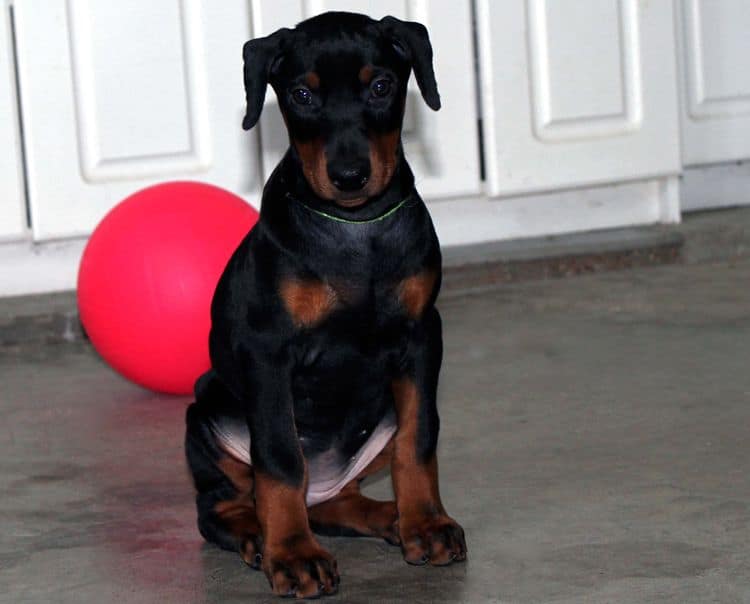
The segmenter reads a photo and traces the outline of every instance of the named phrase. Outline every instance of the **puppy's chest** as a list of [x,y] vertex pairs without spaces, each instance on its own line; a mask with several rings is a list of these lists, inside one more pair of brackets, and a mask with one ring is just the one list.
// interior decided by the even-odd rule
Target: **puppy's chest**
[[300,328],[312,328],[336,320],[346,322],[352,321],[377,326],[395,319],[418,319],[433,299],[438,279],[437,269],[423,268],[412,273],[391,278],[379,279],[336,276],[316,277],[289,277],[281,281],[279,291],[282,303],[293,324]]

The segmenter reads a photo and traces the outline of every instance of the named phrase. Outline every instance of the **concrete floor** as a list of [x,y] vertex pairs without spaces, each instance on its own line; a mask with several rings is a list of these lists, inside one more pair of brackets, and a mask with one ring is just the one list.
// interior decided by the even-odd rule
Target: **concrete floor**
[[[443,569],[407,567],[397,549],[373,540],[322,539],[338,558],[343,584],[334,601],[632,603],[750,603],[750,260],[733,264],[661,267],[505,286],[496,291],[444,299],[446,354],[441,391],[443,426],[440,451],[442,489],[446,506],[467,530],[469,562]],[[18,602],[243,602],[271,600],[264,576],[245,567],[238,557],[203,544],[195,528],[191,490],[182,455],[184,399],[159,397],[134,387],[113,374],[82,344],[0,349],[0,601]],[[381,478],[370,492],[386,495],[389,482]]]

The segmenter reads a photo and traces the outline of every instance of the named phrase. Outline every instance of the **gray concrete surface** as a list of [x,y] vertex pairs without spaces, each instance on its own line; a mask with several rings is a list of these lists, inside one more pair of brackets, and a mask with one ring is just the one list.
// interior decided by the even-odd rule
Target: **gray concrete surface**
[[651,225],[647,226],[599,230],[540,237],[496,241],[447,247],[443,252],[443,268],[460,268],[477,264],[500,262],[522,262],[560,257],[584,257],[594,254],[598,255],[631,252],[635,250],[682,247],[684,240],[681,230],[682,225]]
[[[750,602],[750,260],[731,264],[661,267],[598,274],[566,280],[518,283],[477,295],[448,297],[441,305],[445,322],[446,356],[440,394],[443,423],[440,451],[442,488],[446,505],[468,532],[469,562],[447,568],[417,568],[404,565],[398,550],[373,540],[322,539],[337,557],[342,574],[341,591],[332,601],[352,603],[385,602],[725,603]],[[271,602],[264,576],[245,567],[238,557],[203,544],[195,528],[191,493],[181,448],[184,399],[155,396],[118,378],[81,342],[55,346],[20,343],[0,350],[0,598],[2,602],[126,603]],[[369,490],[385,496],[389,481],[380,478]]]
[[683,259],[688,263],[701,263],[746,258],[750,257],[750,208],[746,207],[691,212],[683,215],[683,222],[678,226],[679,231],[684,237],[684,245],[682,251]]

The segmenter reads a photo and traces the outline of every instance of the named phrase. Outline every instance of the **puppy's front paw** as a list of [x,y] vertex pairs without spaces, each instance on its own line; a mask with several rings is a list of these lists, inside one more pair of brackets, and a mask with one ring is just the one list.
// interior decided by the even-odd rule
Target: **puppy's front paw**
[[262,568],[268,579],[274,594],[284,597],[314,598],[335,593],[340,580],[335,559],[310,536],[292,536],[275,545],[267,545],[264,551]]
[[422,565],[428,562],[435,566],[442,566],[450,564],[455,561],[462,561],[466,559],[467,550],[463,528],[451,518],[444,514],[424,515],[418,516],[402,516],[399,521],[402,552],[407,563],[417,565]]

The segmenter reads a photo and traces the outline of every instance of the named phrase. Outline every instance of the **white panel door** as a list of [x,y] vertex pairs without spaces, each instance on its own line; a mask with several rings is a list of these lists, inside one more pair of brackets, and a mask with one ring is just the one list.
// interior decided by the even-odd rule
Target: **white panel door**
[[491,195],[510,195],[560,188],[599,184],[677,173],[679,169],[679,144],[674,57],[673,8],[670,1],[643,2],[636,0],[521,0],[507,1],[477,0],[481,79],[488,188]]
[[683,141],[682,155],[685,165],[708,164],[750,158],[750,3],[746,0],[682,0],[679,4],[680,71],[683,104],[681,114]]
[[[328,10],[340,10],[365,13],[377,19],[387,15],[421,22],[429,29],[434,55],[435,72],[443,108],[435,113],[424,104],[412,78],[408,95],[403,137],[406,156],[415,173],[420,194],[428,200],[477,193],[480,189],[479,152],[470,0],[453,0],[449,2],[430,2],[423,0],[256,0],[253,4],[254,36],[266,35],[281,27],[292,27],[302,20]],[[288,139],[274,94],[269,90],[261,122],[264,172],[269,175],[288,146]]]
[[242,81],[241,48],[250,33],[249,6],[245,0],[130,0],[121,3],[108,0],[22,0],[15,3],[19,69],[33,234],[37,240],[88,234],[105,213],[122,198],[144,186],[165,180],[190,179],[213,182],[256,202],[261,183],[257,157],[257,137],[240,129],[244,108]]
[[10,12],[7,3],[0,1],[0,207],[0,240],[22,238],[26,231],[21,162],[20,131],[17,118],[10,20]]

